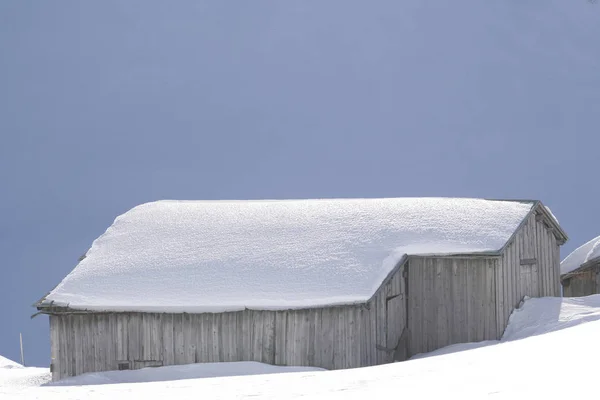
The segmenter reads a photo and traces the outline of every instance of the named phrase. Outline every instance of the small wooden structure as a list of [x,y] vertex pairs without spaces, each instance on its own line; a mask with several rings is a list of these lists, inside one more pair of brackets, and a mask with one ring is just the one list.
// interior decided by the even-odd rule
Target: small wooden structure
[[600,236],[588,242],[571,253],[561,264],[563,271],[561,275],[561,282],[563,289],[563,297],[581,297],[600,293]]
[[39,311],[50,316],[51,364],[53,380],[90,372],[205,362],[257,361],[277,365],[313,366],[334,369],[360,367],[405,360],[414,355],[457,343],[497,339],[502,336],[510,314],[524,297],[560,296],[559,248],[568,238],[554,218],[539,201],[530,201],[531,208],[500,249],[488,252],[404,255],[370,298],[363,302],[301,309],[244,309],[232,312],[159,312],[99,310],[59,305],[44,298],[36,304]]

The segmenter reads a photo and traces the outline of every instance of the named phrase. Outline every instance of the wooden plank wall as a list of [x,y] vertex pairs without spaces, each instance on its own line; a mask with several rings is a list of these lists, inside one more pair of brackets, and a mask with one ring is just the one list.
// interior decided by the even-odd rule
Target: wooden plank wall
[[600,265],[594,265],[577,272],[568,278],[563,284],[564,293],[563,293],[564,297],[578,297],[587,296],[600,293]]
[[254,361],[278,365],[315,366],[330,369],[350,368],[379,364],[403,358],[401,339],[406,320],[403,271],[399,270],[368,304],[315,309],[280,311],[259,311],[247,310],[238,312],[195,314],[121,313],[60,314],[50,316],[50,331],[54,380],[89,372],[116,370],[120,362],[126,361],[131,369],[151,365],[174,365],[204,362]]
[[506,247],[501,260],[501,267],[496,270],[497,316],[497,327],[500,337],[504,331],[511,313],[519,304],[525,296],[533,297],[560,296],[561,292],[560,285],[560,262],[559,245],[553,232],[545,226],[543,220],[533,212],[519,231],[515,235],[512,242]]
[[496,284],[495,279],[500,257],[494,258],[411,258],[408,267],[408,317],[409,337],[408,342],[409,356],[434,350],[454,343],[473,342],[497,338],[495,291]]
[[145,313],[101,313],[54,315],[50,317],[51,341],[54,369],[53,380],[88,372],[117,370],[119,361],[129,361],[129,368],[141,367],[150,363],[165,365],[186,364],[198,362],[237,361],[255,361],[271,363],[275,362],[274,341],[274,323],[275,313],[263,311],[246,311],[242,312],[217,314],[167,314]]
[[[51,352],[51,366],[52,364],[54,369],[62,364],[59,358],[65,351],[60,349],[61,337],[59,318],[50,316],[49,321],[50,334]],[[61,376],[60,372],[55,369],[52,372],[52,379],[57,380]]]

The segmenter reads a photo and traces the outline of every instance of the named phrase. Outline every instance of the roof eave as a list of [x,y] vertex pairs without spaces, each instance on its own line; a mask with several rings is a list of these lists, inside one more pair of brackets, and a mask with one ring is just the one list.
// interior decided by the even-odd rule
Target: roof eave
[[576,275],[585,270],[600,263],[600,256],[599,256],[585,262],[575,269],[567,273],[561,275],[560,277],[561,281],[567,279],[571,278],[572,276]]
[[[547,208],[545,206],[540,200],[526,199],[494,199],[490,198],[485,200],[494,201],[504,201],[526,203],[532,203],[532,208],[530,212],[524,219],[523,223],[518,227],[517,232],[525,222],[532,212],[544,215],[551,226],[560,245],[564,244],[568,240],[568,236],[553,215],[549,213]],[[512,240],[512,236],[507,242],[508,245]]]
[[554,216],[550,213],[545,205],[539,200],[538,203],[535,207],[536,214],[540,214],[544,216],[546,221],[551,226],[552,230],[556,237],[559,245],[562,245],[568,241],[568,236]]

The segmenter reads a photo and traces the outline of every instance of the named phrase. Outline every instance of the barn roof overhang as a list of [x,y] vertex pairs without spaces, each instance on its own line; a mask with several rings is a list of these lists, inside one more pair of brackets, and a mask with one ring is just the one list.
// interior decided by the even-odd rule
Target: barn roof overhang
[[[535,213],[537,219],[543,221],[547,228],[551,230],[555,236],[559,245],[564,244],[568,239],[567,235],[562,229],[556,219],[542,203],[543,202],[537,200],[493,199],[485,199],[493,201],[511,201],[532,204],[531,211],[524,217],[522,222],[502,248],[497,251],[493,251],[462,253],[441,253],[421,254],[415,255],[405,254],[382,282],[379,287],[368,300],[345,305],[353,305],[368,304],[378,295],[381,290],[401,267],[409,260],[415,258],[487,258],[500,257],[508,245],[513,242],[515,236],[527,221],[531,215]],[[33,305],[39,311],[31,317],[41,314],[64,314],[100,312],[95,310],[73,309],[66,305],[57,306],[46,300],[46,295]],[[333,307],[342,306],[344,305],[336,305],[324,306],[327,307]],[[109,309],[106,313],[112,313]]]
[[[527,221],[527,220],[532,213],[535,213],[537,221],[543,221],[547,228],[552,231],[559,245],[562,245],[568,241],[568,236],[554,216],[550,213],[548,209],[541,201],[537,200],[515,199],[486,199],[493,201],[509,201],[529,203],[533,204],[530,212],[524,219],[513,235],[517,233]],[[512,242],[512,238],[507,241],[506,247]]]
[[[412,259],[427,258],[445,258],[462,259],[485,258],[498,258],[502,256],[502,251],[488,251],[486,252],[456,253],[438,253],[411,255],[404,255],[381,284],[377,291],[368,299],[364,301],[354,303],[331,305],[319,307],[307,307],[307,309],[314,308],[329,308],[351,306],[368,306],[375,298],[390,280],[406,263]],[[44,298],[33,305],[39,311],[31,316],[31,319],[41,314],[54,315],[63,315],[67,314],[71,315],[96,313],[101,314],[128,313],[133,311],[125,311],[121,312],[106,310],[108,311],[102,311],[70,308],[69,306],[61,306],[50,303],[43,302]],[[266,311],[262,309],[246,308],[245,310]],[[293,308],[292,310],[300,310],[303,308]],[[277,311],[286,311],[284,310],[274,310]]]
[[588,270],[597,266],[600,266],[600,256],[597,257],[590,260],[589,260],[576,269],[568,273],[561,275],[560,280],[561,278],[561,282],[568,280],[573,277],[584,273]]

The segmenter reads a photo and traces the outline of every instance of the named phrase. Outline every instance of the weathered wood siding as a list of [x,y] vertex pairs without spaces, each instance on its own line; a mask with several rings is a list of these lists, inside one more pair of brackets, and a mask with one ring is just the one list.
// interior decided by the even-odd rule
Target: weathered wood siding
[[373,332],[375,333],[375,357],[369,360],[368,365],[374,365],[397,361],[404,361],[407,357],[407,292],[405,274],[406,263],[394,273],[389,281],[380,289],[369,305],[370,309],[371,326],[375,328]]
[[525,296],[533,297],[560,296],[560,263],[559,244],[553,232],[536,213],[532,213],[515,235],[502,254],[501,267],[496,270],[497,318],[497,328],[500,337],[504,331],[511,313],[519,304]]
[[575,272],[563,281],[563,297],[578,297],[587,296],[600,293],[600,264],[596,264],[588,267],[585,267],[581,270]]
[[254,361],[278,365],[313,366],[336,369],[375,365],[405,358],[403,336],[406,323],[406,310],[402,269],[399,269],[368,304],[315,309],[280,311],[258,311],[248,310],[237,312],[194,314],[122,313],[90,313],[56,314],[50,316],[51,355],[54,380],[89,372],[117,370],[121,362],[131,369],[162,365],[173,365],[206,362]]
[[452,344],[468,342],[473,342],[498,338],[498,329],[496,325],[495,278],[500,258],[473,258],[411,258],[408,267],[408,299],[409,355],[427,352]]
[[561,296],[559,243],[551,227],[545,221],[539,209],[530,215],[508,244],[500,257],[477,258],[443,257],[432,258],[412,257],[408,265],[408,318],[407,325],[409,329],[408,352],[410,356],[423,352],[428,352],[454,343],[469,342],[501,338],[511,313],[525,297]]
[[173,365],[206,362],[253,361],[283,365],[313,365],[330,369],[351,367],[365,361],[360,359],[362,353],[353,350],[361,347],[359,331],[361,326],[370,323],[366,307],[355,306],[291,311],[287,312],[247,311],[221,313],[191,314],[127,313],[99,313],[54,315],[50,317],[51,336],[58,342],[53,341],[53,379],[59,379],[87,372],[119,369],[119,363],[126,362],[128,369],[141,368],[149,364],[160,365]]

